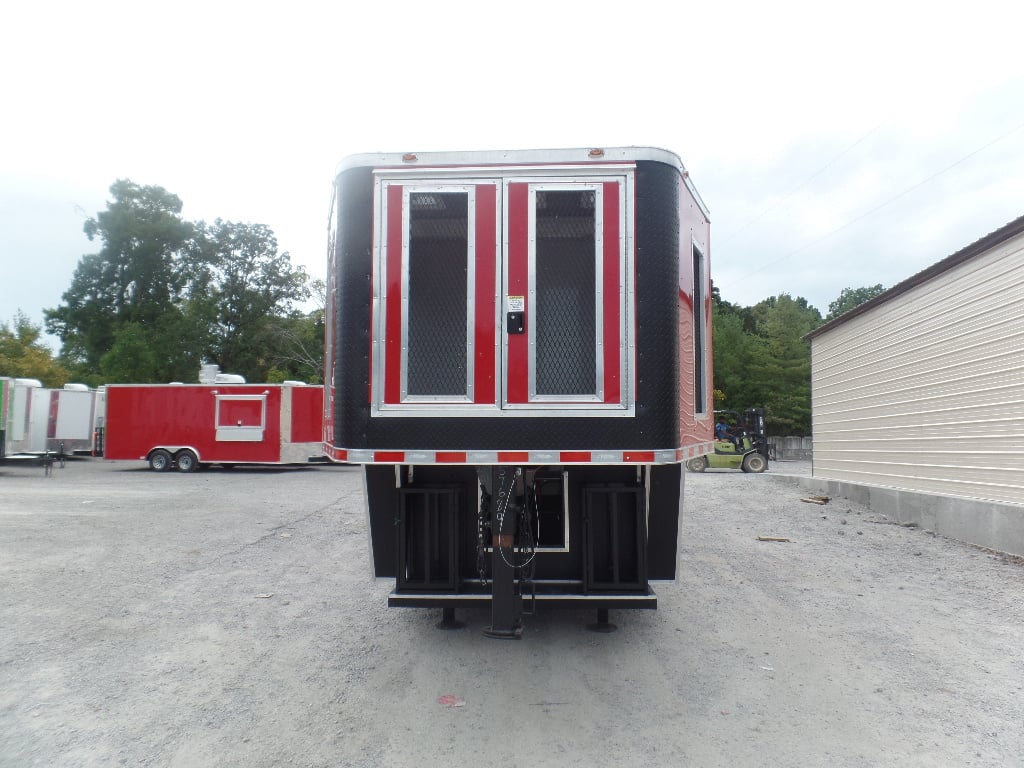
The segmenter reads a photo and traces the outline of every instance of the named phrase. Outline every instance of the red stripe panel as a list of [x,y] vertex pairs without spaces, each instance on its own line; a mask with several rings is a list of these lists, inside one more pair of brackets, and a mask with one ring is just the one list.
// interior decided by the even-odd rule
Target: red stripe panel
[[381,462],[388,462],[403,463],[405,460],[405,451],[374,451],[374,461]]
[[499,463],[529,463],[529,453],[527,452],[499,451],[497,455]]
[[388,188],[387,198],[387,252],[384,281],[384,289],[386,294],[385,309],[385,332],[384,399],[385,403],[398,404],[401,399],[401,372],[402,316],[401,311],[402,245],[403,241],[402,216],[403,186],[391,184]]
[[47,438],[52,439],[56,437],[56,424],[59,412],[59,401],[60,393],[57,389],[50,392],[50,397],[48,417],[47,428]]
[[528,403],[529,346],[529,325],[532,321],[528,293],[528,183],[515,183],[508,186],[509,234],[508,257],[508,295],[524,296],[526,333],[518,334],[506,334],[507,344],[507,390],[509,403]]
[[466,452],[436,452],[435,459],[437,463],[466,463],[467,457]]
[[560,452],[559,457],[561,463],[586,463],[591,461],[591,452],[587,451],[566,451],[564,452]]
[[481,184],[476,186],[476,212],[470,214],[475,216],[476,231],[475,254],[475,295],[476,299],[474,343],[475,355],[473,402],[480,404],[494,404],[496,400],[495,373],[496,368],[495,343],[496,339],[495,316],[495,299],[499,290],[496,286],[496,266],[497,262],[496,243],[496,186],[492,184]]
[[655,460],[655,454],[652,450],[651,452],[627,452],[623,453],[623,461],[630,463],[653,463]]
[[603,267],[604,403],[619,404],[622,399],[620,381],[620,319],[621,293],[624,288],[621,284],[619,260],[620,254],[619,186],[617,182],[606,182],[603,186]]

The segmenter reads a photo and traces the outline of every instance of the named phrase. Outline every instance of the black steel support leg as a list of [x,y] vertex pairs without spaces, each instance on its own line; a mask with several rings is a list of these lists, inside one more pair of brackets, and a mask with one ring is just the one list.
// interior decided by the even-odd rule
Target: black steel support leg
[[452,606],[446,606],[442,608],[442,620],[435,627],[443,630],[452,630],[464,628],[466,623],[455,620],[455,608]]
[[516,515],[518,510],[513,497],[515,485],[515,470],[511,467],[491,467],[491,482],[488,489],[491,495],[492,571],[492,624],[483,631],[489,637],[504,639],[518,639],[522,633],[522,596],[516,594],[514,561],[517,555],[515,551]]
[[522,596],[515,594],[514,570],[510,564],[514,552],[511,547],[503,549],[495,543],[492,554],[492,625],[483,631],[490,637],[506,639],[518,639],[522,632],[521,616]]
[[588,629],[595,632],[608,633],[616,631],[618,627],[614,624],[609,622],[609,612],[607,608],[599,608],[597,611],[597,624],[588,625]]

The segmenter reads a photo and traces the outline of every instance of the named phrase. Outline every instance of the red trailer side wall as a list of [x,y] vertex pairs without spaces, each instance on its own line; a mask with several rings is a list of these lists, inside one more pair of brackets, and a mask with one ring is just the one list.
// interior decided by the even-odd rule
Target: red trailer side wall
[[290,440],[294,443],[318,443],[322,441],[323,425],[323,398],[324,388],[320,386],[301,387],[297,386],[291,389],[292,397],[291,432]]
[[[680,363],[680,446],[705,443],[710,451],[713,431],[713,393],[711,293],[709,239],[709,220],[683,179],[679,183],[680,216],[679,357]],[[698,355],[703,369],[703,402],[699,402],[696,383]],[[703,322],[700,335],[695,333],[695,321],[702,317]],[[698,335],[704,337],[700,345],[697,341]],[[695,278],[700,280],[701,285],[695,285]],[[695,260],[701,265],[694,269]],[[694,301],[701,305],[695,308]]]
[[[272,385],[111,385],[107,390],[107,409],[105,459],[144,460],[152,449],[160,446],[170,450],[187,447],[195,451],[201,462],[273,463],[280,461],[280,443],[281,387]],[[261,439],[223,439],[218,439],[217,420],[218,395],[231,396],[265,397],[266,407]],[[221,426],[225,424],[228,408],[220,413]]]

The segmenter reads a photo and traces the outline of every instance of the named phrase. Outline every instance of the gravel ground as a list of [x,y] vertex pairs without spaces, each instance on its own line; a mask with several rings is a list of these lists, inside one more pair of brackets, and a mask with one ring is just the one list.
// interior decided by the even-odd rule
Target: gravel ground
[[1018,561],[888,522],[883,516],[839,498],[823,506],[805,503],[792,475],[808,474],[807,464],[778,462],[764,476],[724,470],[686,476],[682,573],[678,583],[658,585],[659,611],[611,612],[619,632],[591,634],[592,611],[547,611],[529,618],[521,641],[490,640],[480,633],[490,616],[480,609],[460,615],[470,626],[458,632],[436,630],[439,611],[385,608],[390,584],[371,581],[359,469],[352,467],[269,468],[158,475],[135,463],[81,459],[45,478],[40,467],[0,465],[0,766],[418,766],[482,764],[624,766],[1023,766],[1024,753],[1024,568]]

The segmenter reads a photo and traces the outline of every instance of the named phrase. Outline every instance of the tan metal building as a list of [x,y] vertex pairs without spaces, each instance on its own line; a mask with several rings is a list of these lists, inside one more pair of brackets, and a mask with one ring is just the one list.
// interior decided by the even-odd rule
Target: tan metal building
[[1024,220],[1023,216],[810,333],[812,375],[813,469],[810,485],[834,495],[858,498],[900,522],[915,522],[925,528],[969,542],[1015,554],[1024,554]]

